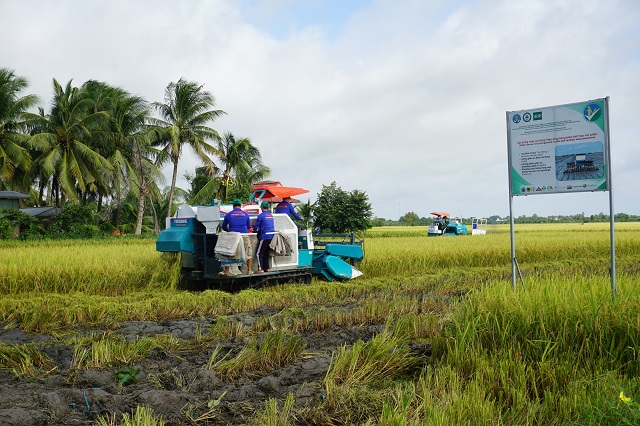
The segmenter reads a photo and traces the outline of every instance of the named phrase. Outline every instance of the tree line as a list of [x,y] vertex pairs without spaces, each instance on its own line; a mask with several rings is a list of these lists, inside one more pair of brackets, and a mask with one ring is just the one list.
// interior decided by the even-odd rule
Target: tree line
[[[514,223],[574,223],[578,222],[582,223],[595,222],[609,222],[610,215],[608,215],[601,212],[597,214],[587,215],[582,213],[571,215],[561,215],[541,216],[534,214],[530,216],[522,215],[514,218]],[[434,221],[434,217],[420,217],[416,212],[408,212],[400,217],[398,220],[391,220],[377,217],[372,219],[372,226],[428,226]],[[626,213],[616,213],[614,216],[614,221],[619,222],[640,222],[640,216]],[[510,216],[502,217],[498,215],[493,215],[486,218],[488,224],[510,223]],[[462,218],[463,223],[471,224],[473,218]]]
[[[24,94],[28,87],[28,81],[8,68],[0,68],[0,190],[18,191],[29,195],[27,206],[55,205],[64,208],[69,203],[81,206],[94,205],[97,212],[118,231],[125,222],[129,232],[139,234],[151,227],[158,229],[164,218],[173,214],[175,202],[207,203],[216,198],[225,203],[234,197],[249,198],[251,184],[268,176],[271,170],[262,162],[260,151],[247,137],[237,137],[230,133],[220,134],[211,127],[215,119],[227,113],[215,108],[215,97],[198,83],[183,78],[166,86],[163,102],[150,102],[123,89],[91,79],[76,88],[71,80],[63,85],[53,78],[53,96],[49,110],[39,107],[41,101],[36,95]],[[193,176],[186,176],[192,187],[190,192],[176,187],[179,160],[186,149],[191,149],[203,164]],[[171,183],[168,187],[160,170],[167,165],[172,165]]]

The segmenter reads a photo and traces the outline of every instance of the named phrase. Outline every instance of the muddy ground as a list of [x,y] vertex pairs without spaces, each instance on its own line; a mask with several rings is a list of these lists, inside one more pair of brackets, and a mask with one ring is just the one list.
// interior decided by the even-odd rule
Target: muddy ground
[[[37,378],[19,378],[9,369],[0,370],[0,425],[84,425],[95,424],[97,417],[125,413],[130,413],[138,406],[148,406],[169,425],[215,424],[226,425],[246,424],[258,411],[264,409],[266,400],[275,397],[283,401],[289,393],[295,394],[295,408],[314,406],[322,401],[322,381],[329,367],[332,354],[343,344],[351,345],[359,340],[367,341],[381,330],[381,325],[358,327],[334,327],[321,333],[305,334],[306,348],[305,357],[300,361],[263,375],[245,375],[232,380],[224,380],[215,372],[204,368],[217,344],[226,352],[236,353],[248,341],[243,338],[209,341],[187,351],[171,353],[156,347],[142,360],[133,366],[140,369],[136,384],[121,386],[114,373],[119,367],[74,371],[69,370],[73,356],[73,347],[65,345],[63,339],[45,335],[28,335],[16,328],[6,329],[0,323],[0,342],[11,344],[34,342],[56,363],[55,371]],[[203,333],[216,318],[202,318],[195,320],[123,323],[115,331],[130,340],[158,334],[170,334],[180,339],[194,339],[198,326]],[[276,313],[263,310],[241,314],[235,319],[247,325],[263,316]],[[210,419],[196,419],[211,410],[208,405],[219,399],[219,403],[210,414]],[[86,334],[100,330],[93,329],[80,332]]]

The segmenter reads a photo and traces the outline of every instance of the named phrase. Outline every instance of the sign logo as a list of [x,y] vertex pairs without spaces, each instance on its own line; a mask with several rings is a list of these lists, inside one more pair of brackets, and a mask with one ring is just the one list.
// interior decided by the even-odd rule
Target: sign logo
[[538,111],[540,112],[534,112],[533,115],[533,121],[542,120],[542,111]]
[[513,115],[512,119],[513,123],[517,124],[518,123],[521,121],[521,116],[517,113]]
[[601,117],[602,111],[601,106],[596,103],[591,103],[586,106],[583,112],[584,117],[587,121],[592,122],[597,120]]
[[532,118],[530,113],[528,112],[527,112],[523,115],[523,119],[526,123],[527,122],[531,121],[531,117]]

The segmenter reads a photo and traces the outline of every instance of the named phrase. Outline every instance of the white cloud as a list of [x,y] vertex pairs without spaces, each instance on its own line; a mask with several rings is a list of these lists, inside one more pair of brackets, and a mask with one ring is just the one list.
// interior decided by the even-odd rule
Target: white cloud
[[[599,2],[591,0],[553,1],[374,1],[337,18],[340,9],[333,10],[335,21],[313,19],[324,8],[337,7],[332,1],[310,3],[306,16],[295,1],[236,2],[227,0],[178,2],[166,1],[4,1],[0,3],[6,24],[0,27],[2,65],[31,80],[31,90],[49,103],[52,77],[63,83],[72,78],[77,85],[88,79],[99,79],[141,95],[150,101],[162,101],[165,85],[182,77],[199,82],[217,98],[217,107],[229,113],[213,125],[219,130],[250,138],[261,150],[275,180],[310,189],[312,197],[333,180],[345,190],[360,189],[368,193],[376,215],[394,219],[411,210],[425,217],[433,209],[474,216],[508,213],[508,196],[505,112],[611,96],[611,129],[616,211],[640,214],[636,185],[640,176],[633,159],[637,154],[635,139],[635,102],[638,98],[640,3],[630,0]],[[609,210],[606,195],[583,194],[517,198],[514,214],[548,214],[596,213]],[[181,175],[197,166],[191,155],[181,161]]]

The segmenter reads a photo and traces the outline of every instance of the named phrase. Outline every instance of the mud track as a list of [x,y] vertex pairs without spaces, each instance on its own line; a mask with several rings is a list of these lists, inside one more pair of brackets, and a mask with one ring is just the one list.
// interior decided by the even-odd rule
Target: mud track
[[[322,381],[330,365],[332,353],[343,344],[351,345],[359,340],[368,341],[382,329],[381,324],[358,327],[336,327],[317,333],[302,334],[306,344],[305,357],[300,361],[263,375],[246,374],[233,379],[223,379],[215,371],[204,369],[216,346],[227,352],[236,353],[248,342],[245,338],[206,341],[198,345],[187,345],[188,349],[172,353],[159,348],[153,349],[144,359],[132,366],[140,369],[136,384],[121,386],[114,373],[118,366],[99,369],[70,370],[74,349],[61,339],[46,335],[28,335],[16,328],[6,329],[0,323],[0,342],[7,344],[36,343],[57,366],[51,373],[34,378],[19,378],[9,369],[0,370],[0,425],[93,425],[99,415],[106,417],[115,414],[130,413],[138,406],[148,406],[168,425],[188,425],[199,424],[234,425],[245,424],[260,410],[264,409],[265,401],[274,397],[283,401],[290,392],[295,395],[295,409],[316,406],[322,402]],[[194,320],[184,320],[153,322],[126,322],[113,332],[131,341],[146,336],[169,334],[179,339],[194,341],[198,329],[204,332],[216,318],[201,318]],[[263,309],[227,318],[250,325],[262,316],[275,314]],[[89,330],[73,330],[76,336],[105,331],[93,329]],[[216,400],[220,402],[212,412],[207,405]],[[210,411],[210,418],[197,419]]]

